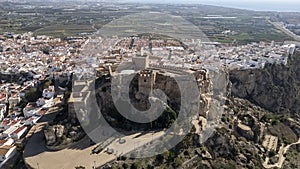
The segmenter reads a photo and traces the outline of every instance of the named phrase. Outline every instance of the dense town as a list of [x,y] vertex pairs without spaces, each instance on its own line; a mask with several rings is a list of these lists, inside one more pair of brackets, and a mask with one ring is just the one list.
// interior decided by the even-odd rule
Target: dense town
[[[65,39],[55,38],[47,36],[35,36],[30,32],[23,34],[6,33],[0,36],[0,67],[1,71],[0,94],[0,160],[2,165],[12,157],[17,151],[18,147],[26,146],[25,139],[30,136],[32,130],[37,122],[47,113],[56,106],[62,106],[65,100],[64,96],[67,91],[66,84],[70,84],[72,80],[72,74],[77,73],[86,75],[106,65],[112,65],[122,61],[132,61],[132,56],[145,54],[150,55],[150,66],[163,68],[192,69],[206,67],[211,64],[220,63],[231,69],[261,69],[268,63],[283,64],[287,64],[287,58],[295,52],[296,45],[271,42],[252,43],[247,45],[237,46],[227,46],[215,43],[202,42],[198,40],[191,41],[189,45],[192,46],[196,43],[206,50],[187,52],[186,47],[176,40],[152,40],[136,37],[132,37],[124,39],[115,38],[107,39],[102,44],[102,49],[109,49],[101,55],[91,55],[88,57],[84,56],[89,53],[81,52],[91,46],[86,46],[92,39],[84,37],[68,37]],[[43,90],[37,99],[35,95],[37,90]],[[45,81],[51,82],[45,84]]]

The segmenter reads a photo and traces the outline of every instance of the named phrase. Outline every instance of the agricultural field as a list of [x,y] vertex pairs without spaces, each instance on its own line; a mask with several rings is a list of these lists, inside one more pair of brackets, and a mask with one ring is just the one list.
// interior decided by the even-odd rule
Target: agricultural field
[[[200,18],[190,18],[191,22],[195,23],[211,40],[223,43],[234,43],[245,44],[250,42],[269,41],[279,41],[290,40],[292,39],[272,25],[263,17],[256,17],[252,16],[244,17],[246,16],[238,17],[214,19]],[[224,33],[224,31],[231,31],[228,33]]]
[[[267,18],[276,18],[284,16],[283,14],[278,14],[270,12],[258,12],[243,10],[219,7],[200,5],[196,6],[182,5],[160,5],[159,7],[155,5],[129,4],[115,5],[112,3],[100,3],[78,2],[69,3],[67,2],[62,6],[44,2],[31,3],[14,3],[2,2],[0,6],[0,34],[7,32],[21,33],[31,31],[38,35],[49,35],[59,37],[78,35],[88,35],[96,31],[101,28],[106,24],[114,20],[131,14],[150,11],[153,12],[160,12],[173,15],[180,16],[187,21],[197,26],[200,30],[204,32],[211,41],[215,41],[223,43],[244,44],[255,41],[277,41],[281,42],[287,40],[292,40],[289,36],[279,30],[269,23]],[[229,33],[224,33],[224,31],[229,31]]]

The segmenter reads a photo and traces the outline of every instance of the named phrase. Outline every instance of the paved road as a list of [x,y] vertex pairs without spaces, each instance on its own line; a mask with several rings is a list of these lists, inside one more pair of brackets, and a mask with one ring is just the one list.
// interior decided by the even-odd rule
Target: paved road
[[297,35],[292,32],[286,28],[282,26],[278,23],[274,22],[272,22],[269,20],[268,19],[269,23],[270,23],[274,25],[274,26],[288,35],[293,38],[295,39],[293,40],[300,41],[300,36]]

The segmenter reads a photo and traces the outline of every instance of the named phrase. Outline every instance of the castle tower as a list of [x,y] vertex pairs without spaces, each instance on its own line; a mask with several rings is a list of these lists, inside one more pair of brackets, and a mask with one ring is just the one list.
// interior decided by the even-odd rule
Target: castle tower
[[153,87],[155,83],[156,73],[151,70],[142,70],[144,71],[140,71],[140,73],[138,75],[138,90],[139,92],[144,94],[146,95],[150,95],[152,93]]
[[149,57],[145,52],[144,54],[144,49],[142,48],[139,54],[138,52],[132,59],[133,62],[135,66],[135,70],[143,70],[148,68],[149,66]]

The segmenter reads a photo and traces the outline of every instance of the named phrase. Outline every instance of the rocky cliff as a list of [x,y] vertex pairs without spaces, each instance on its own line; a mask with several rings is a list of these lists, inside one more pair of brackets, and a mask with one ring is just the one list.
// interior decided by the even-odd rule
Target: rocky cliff
[[267,64],[264,69],[248,70],[235,70],[230,72],[230,80],[232,83],[232,95],[236,97],[245,98],[258,105],[273,112],[280,113],[290,113],[294,114],[300,112],[300,65],[299,67],[300,59],[300,51],[298,48],[294,55],[289,56],[289,60],[287,65],[277,64]]

